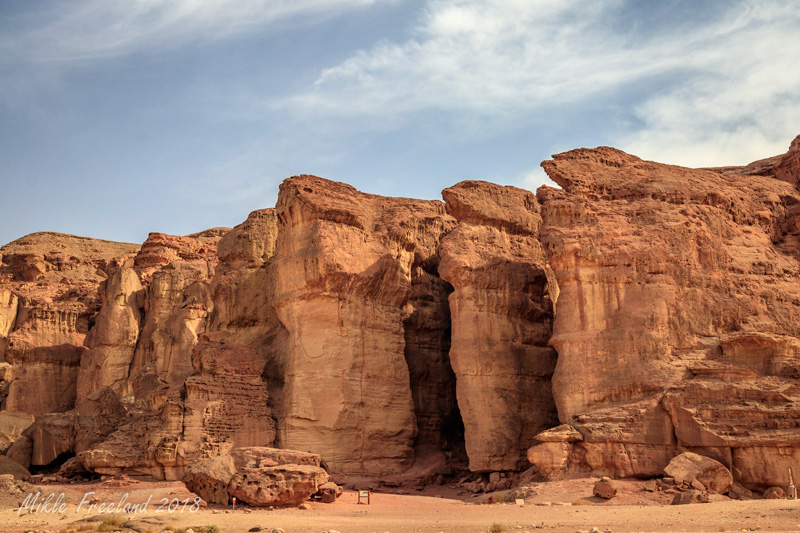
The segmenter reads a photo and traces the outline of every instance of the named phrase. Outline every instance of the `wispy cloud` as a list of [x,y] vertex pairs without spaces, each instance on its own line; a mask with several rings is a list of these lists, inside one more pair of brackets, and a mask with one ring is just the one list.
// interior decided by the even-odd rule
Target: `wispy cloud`
[[785,152],[790,142],[800,131],[800,69],[796,66],[800,51],[800,15],[797,11],[778,7],[770,3],[763,3],[748,11],[741,27],[698,52],[702,54],[702,71],[680,83],[666,87],[637,106],[634,111],[644,126],[620,140],[620,147],[646,158],[659,159],[689,166],[711,166],[725,164],[741,164]]
[[102,0],[80,0],[58,4],[52,10],[35,12],[22,18],[0,38],[0,48],[8,58],[43,63],[118,56],[145,50],[160,50],[193,42],[225,38],[252,31],[265,25],[300,16],[322,15],[337,12],[343,9],[369,5],[382,0],[128,0],[121,2]]
[[768,155],[792,138],[800,128],[800,71],[795,64],[800,52],[800,11],[784,2],[749,0],[695,3],[704,23],[678,15],[669,24],[638,32],[619,24],[641,3],[618,0],[602,2],[591,0],[432,0],[420,17],[412,38],[404,42],[383,42],[321,72],[313,88],[279,103],[300,113],[364,118],[366,123],[403,124],[431,112],[443,113],[456,120],[474,119],[468,126],[478,130],[519,127],[536,120],[537,113],[560,106],[590,106],[598,97],[613,98],[614,94],[630,95],[620,105],[620,113],[636,120],[616,139],[619,146],[647,157],[688,165],[708,165]]

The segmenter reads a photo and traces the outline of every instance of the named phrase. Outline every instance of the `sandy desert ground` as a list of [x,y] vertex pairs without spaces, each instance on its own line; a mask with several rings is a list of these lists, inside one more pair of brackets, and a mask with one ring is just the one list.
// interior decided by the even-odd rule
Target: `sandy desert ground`
[[[592,496],[593,479],[584,478],[536,485],[536,493],[521,506],[514,503],[486,503],[486,496],[459,495],[451,486],[431,487],[423,491],[374,492],[370,505],[358,504],[356,492],[348,491],[334,504],[308,503],[309,509],[261,509],[238,506],[236,510],[212,505],[192,513],[192,495],[179,483],[156,483],[111,481],[69,485],[51,484],[32,487],[45,498],[51,493],[64,496],[64,506],[55,511],[36,512],[18,511],[27,494],[3,494],[0,527],[5,532],[58,532],[94,530],[106,518],[115,514],[87,510],[85,503],[79,508],[82,499],[118,504],[121,499],[134,504],[150,501],[145,512],[116,514],[129,521],[118,529],[123,531],[156,532],[215,525],[223,532],[247,532],[259,527],[268,533],[279,527],[286,533],[318,533],[334,530],[344,533],[421,532],[485,532],[495,523],[510,533],[543,531],[562,532],[588,531],[595,527],[598,531],[711,532],[734,531],[800,531],[800,501],[774,500],[733,501],[726,500],[705,504],[671,506],[669,494],[645,492],[643,482],[621,482],[621,490],[615,498],[605,502]],[[159,508],[163,498],[172,503],[172,510],[166,505]],[[191,502],[175,509],[175,500]]]

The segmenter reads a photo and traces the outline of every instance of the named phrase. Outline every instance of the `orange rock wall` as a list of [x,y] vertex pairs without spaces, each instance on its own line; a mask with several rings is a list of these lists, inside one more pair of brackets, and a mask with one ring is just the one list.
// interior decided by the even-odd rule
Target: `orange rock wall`
[[[483,182],[465,181],[443,191],[444,202],[380,197],[313,176],[296,176],[283,182],[276,208],[256,211],[234,229],[218,228],[183,237],[154,233],[141,246],[49,233],[32,234],[0,248],[0,408],[9,413],[28,413],[37,417],[28,431],[32,465],[45,465],[64,452],[78,452],[74,464],[95,472],[180,479],[193,461],[248,446],[275,446],[319,453],[333,472],[373,478],[425,481],[466,467],[475,472],[520,471],[531,461],[546,478],[584,472],[620,477],[657,475],[682,450],[711,456],[732,469],[736,481],[755,488],[786,483],[786,468],[799,449],[800,320],[800,136],[786,154],[740,167],[689,169],[645,161],[611,148],[581,149],[557,155],[542,166],[561,188],[542,187],[537,193]],[[0,437],[8,445],[19,437],[16,431]]]

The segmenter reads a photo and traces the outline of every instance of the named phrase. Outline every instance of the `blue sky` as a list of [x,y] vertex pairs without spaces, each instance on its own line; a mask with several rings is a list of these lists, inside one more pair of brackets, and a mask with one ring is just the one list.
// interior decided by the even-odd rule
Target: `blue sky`
[[53,231],[139,243],[152,231],[185,234],[216,226],[234,226],[252,210],[275,205],[279,182],[294,174],[309,173],[351,184],[368,193],[436,199],[442,189],[464,179],[482,179],[534,189],[548,181],[538,164],[555,152],[609,144],[647,159],[689,166],[741,164],[784,152],[800,128],[800,11],[793,2],[760,0],[409,0],[81,0],[55,1],[1,0],[0,11],[0,244],[35,231]]

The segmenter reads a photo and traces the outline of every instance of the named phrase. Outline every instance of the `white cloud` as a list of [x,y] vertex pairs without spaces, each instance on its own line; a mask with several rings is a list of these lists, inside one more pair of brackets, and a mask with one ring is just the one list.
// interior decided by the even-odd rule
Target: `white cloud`
[[517,180],[516,186],[535,192],[542,185],[547,185],[552,187],[559,188],[559,186],[553,182],[549,178],[542,168],[537,166],[520,175]]
[[635,113],[644,124],[641,130],[621,139],[620,147],[644,158],[663,160],[692,167],[741,164],[785,152],[790,142],[800,131],[800,68],[796,67],[800,50],[800,34],[797,30],[800,19],[797,13],[787,13],[777,9],[771,13],[766,10],[750,12],[748,23],[737,31],[716,42],[714,48],[706,51],[702,74],[694,76],[653,96],[635,108]]
[[123,1],[95,0],[63,2],[54,10],[36,13],[28,23],[33,27],[24,29],[25,19],[19,20],[23,27],[7,32],[0,40],[0,49],[7,58],[37,62],[58,62],[123,55],[136,52],[186,44],[195,41],[214,40],[252,31],[264,25],[299,16],[318,15],[371,4],[382,0],[127,0]]
[[676,18],[672,24],[643,33],[608,24],[624,18],[629,5],[621,0],[432,0],[422,15],[412,38],[402,43],[383,42],[321,72],[314,87],[279,104],[311,116],[330,115],[364,119],[367,129],[376,123],[397,124],[417,119],[432,111],[445,113],[458,122],[471,116],[473,129],[517,128],[536,119],[536,113],[560,106],[591,106],[594,99],[617,92],[633,95],[621,107],[638,119],[638,123],[619,136],[617,146],[646,157],[687,165],[710,165],[770,155],[780,143],[784,150],[800,126],[800,70],[796,67],[800,51],[800,10],[777,1],[744,0],[718,3],[702,14],[706,23]]

